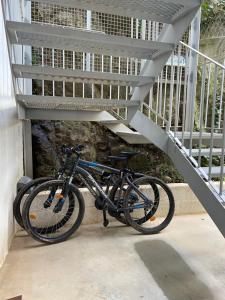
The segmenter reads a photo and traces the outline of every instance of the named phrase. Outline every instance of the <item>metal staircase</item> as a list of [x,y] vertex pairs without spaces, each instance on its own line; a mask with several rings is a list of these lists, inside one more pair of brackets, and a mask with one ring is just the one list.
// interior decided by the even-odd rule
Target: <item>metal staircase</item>
[[[224,77],[225,67],[195,50],[197,41],[191,36],[189,45],[180,41],[197,13],[201,4],[201,0],[138,0],[118,0],[114,1],[100,0],[39,0],[26,2],[25,23],[7,19],[6,24],[9,41],[15,47],[22,47],[23,51],[22,61],[12,61],[12,70],[17,81],[24,81],[27,87],[33,85],[34,95],[30,94],[31,88],[27,89],[27,95],[17,91],[18,113],[20,119],[95,121],[99,122],[129,143],[135,144],[153,143],[167,154],[193,190],[221,232],[225,237],[225,200],[223,192],[224,169],[225,123],[223,95],[224,91]],[[198,23],[193,23],[192,28],[198,37]],[[196,93],[196,82],[200,87],[201,93]],[[212,181],[216,176],[217,182]]]

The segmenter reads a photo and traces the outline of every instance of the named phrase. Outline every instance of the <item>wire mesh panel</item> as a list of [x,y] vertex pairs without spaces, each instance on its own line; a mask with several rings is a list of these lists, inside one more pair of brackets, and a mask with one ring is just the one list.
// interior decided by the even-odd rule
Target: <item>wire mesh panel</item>
[[32,0],[31,9],[31,14],[32,22],[36,22],[46,24],[58,25],[71,27],[76,28],[85,29],[86,27],[86,11],[81,9],[65,7],[57,5],[51,4],[46,4],[33,1]]

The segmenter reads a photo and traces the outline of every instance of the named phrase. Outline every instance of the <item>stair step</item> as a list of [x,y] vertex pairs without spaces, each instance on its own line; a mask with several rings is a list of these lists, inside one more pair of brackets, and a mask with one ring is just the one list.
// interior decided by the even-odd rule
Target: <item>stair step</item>
[[[203,140],[207,140],[211,139],[211,133],[204,132],[203,134],[202,132],[202,138]],[[193,132],[192,137],[192,139],[196,139],[195,140],[200,138],[200,133],[198,132]],[[222,139],[222,134],[218,133],[214,133],[214,136],[213,134],[214,139]],[[184,138],[185,140],[189,140],[190,138],[190,132],[184,132]],[[182,139],[182,132],[176,132],[176,136],[178,139]]]
[[78,97],[74,98],[70,97],[47,96],[27,95],[16,95],[17,101],[23,106],[27,108],[40,109],[45,109],[68,110],[92,110],[90,109],[99,110],[109,110],[113,108],[129,107],[134,106],[140,106],[140,101],[119,100],[99,99],[82,98]]
[[104,121],[100,121],[100,123],[105,124],[122,124],[127,123],[127,120],[102,120]]
[[159,42],[134,39],[126,37],[107,35],[103,33],[97,33],[92,31],[68,28],[52,25],[29,23],[7,21],[7,28],[10,40],[12,44],[16,44],[27,45],[37,47],[43,47],[61,49],[73,51],[93,53],[119,57],[133,57],[141,59],[151,59],[164,53],[171,52],[174,48],[174,44]]
[[115,0],[111,1],[101,0],[102,1],[96,0],[63,0],[65,1],[57,0],[36,0],[36,2],[54,4],[77,8],[97,11],[100,12],[142,19],[156,21],[164,23],[172,23],[175,16],[179,16],[184,12],[185,8],[190,8],[199,4],[201,1],[193,0],[147,0],[149,1],[143,0]]
[[142,76],[129,75],[113,73],[103,72],[96,72],[77,70],[69,69],[55,68],[48,66],[43,66],[23,65],[13,64],[13,70],[16,78],[26,78],[46,80],[64,81],[73,82],[87,83],[106,84],[118,85],[127,86],[140,86],[154,81],[154,78]]
[[[213,178],[220,177],[221,167],[212,167],[211,170],[211,177]],[[203,171],[208,175],[209,173],[209,167],[203,167],[199,169]],[[224,170],[225,172],[225,167]]]
[[[213,148],[212,151],[212,155],[215,156],[221,156],[222,154],[222,148]],[[210,148],[204,148],[206,149],[201,149],[200,156],[206,156],[206,157],[210,156]],[[193,157],[197,157],[199,154],[199,149],[192,149],[192,155]],[[186,150],[187,154],[191,153],[189,151],[189,149]]]
[[124,139],[127,143],[132,144],[149,144],[150,142],[149,140],[144,137],[144,136],[137,132],[116,132],[117,135]]

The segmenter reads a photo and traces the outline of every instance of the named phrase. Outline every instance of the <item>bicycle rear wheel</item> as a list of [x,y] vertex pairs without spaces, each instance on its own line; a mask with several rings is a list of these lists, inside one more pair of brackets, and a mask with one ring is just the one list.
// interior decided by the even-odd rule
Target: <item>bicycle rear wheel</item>
[[32,237],[38,241],[50,244],[62,242],[71,236],[79,227],[83,219],[85,208],[83,197],[77,188],[72,184],[69,185],[69,192],[67,197],[63,197],[63,193],[64,181],[60,180],[51,180],[40,185],[29,195],[24,204],[22,215],[25,228]]
[[[111,191],[109,196],[111,200],[115,205],[117,208],[122,210],[125,206],[125,198],[127,190],[129,186],[128,184],[126,185],[121,185],[122,181],[120,177],[114,185]],[[122,223],[122,224],[129,225],[129,222],[127,222],[126,217],[123,212],[116,212],[109,208],[108,211],[111,216],[115,217],[118,221]],[[153,182],[149,182],[149,188],[152,190],[155,204],[155,208],[159,202],[159,191],[156,184]],[[140,216],[140,218],[138,221],[140,224],[144,222],[152,216],[152,212],[149,212],[147,216],[143,217],[144,216]],[[130,202],[131,201],[135,201],[136,197],[137,197],[136,192],[131,191],[129,195]],[[141,173],[142,177],[140,177],[140,174],[138,172],[136,179],[140,178],[145,177]]]
[[[140,232],[144,234],[154,234],[159,232],[169,225],[172,219],[174,214],[175,206],[174,198],[172,193],[168,186],[165,183],[158,179],[153,177],[146,177],[148,176],[134,180],[133,183],[128,188],[125,196],[124,211],[127,222],[135,229]],[[154,192],[151,188],[152,184],[156,185],[159,192],[159,197],[155,200]],[[131,198],[132,193],[136,195],[136,198]]]

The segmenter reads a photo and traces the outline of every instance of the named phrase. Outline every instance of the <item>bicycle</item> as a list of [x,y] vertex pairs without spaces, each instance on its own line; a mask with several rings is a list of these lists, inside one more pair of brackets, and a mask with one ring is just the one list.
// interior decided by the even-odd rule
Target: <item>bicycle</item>
[[[62,147],[62,152],[65,157],[64,163],[63,165],[56,174],[55,177],[43,177],[32,180],[25,185],[18,193],[13,203],[13,212],[16,220],[19,225],[25,230],[23,223],[22,216],[23,197],[33,189],[39,185],[52,179],[59,179],[63,177],[63,175],[68,167],[68,164],[71,163],[71,156],[73,151],[73,147],[66,147],[64,144]],[[101,177],[101,185],[105,185],[105,193],[108,194],[111,186],[113,188],[110,197],[114,202],[119,200],[115,198],[119,188],[121,180],[117,180],[121,177],[121,170],[114,168],[95,162],[80,160],[79,163],[80,166],[86,169],[94,175],[95,173]],[[131,171],[128,165],[128,160],[140,153],[136,152],[124,151],[118,156],[108,156],[108,158],[111,162],[115,162],[120,161],[126,162],[126,168],[132,175],[134,179],[144,176],[143,174]],[[109,214],[114,217],[120,222],[124,224],[128,225],[122,213],[116,213],[109,209]],[[158,196],[158,192],[156,187],[152,187],[155,189],[155,198],[159,197]],[[104,218],[104,226],[107,226],[106,216]],[[96,208],[99,209],[97,201],[96,202]],[[99,184],[100,182],[97,180]]]
[[[72,182],[75,176],[78,174],[84,184],[99,202],[103,211],[109,208],[116,212],[124,212],[129,224],[137,230],[141,231],[142,225],[140,221],[137,225],[131,216],[133,211],[140,208],[149,209],[153,217],[157,209],[155,206],[154,200],[148,199],[139,187],[145,178],[145,183],[153,180],[149,177],[142,177],[132,182],[129,177],[129,173],[125,172],[122,177],[122,186],[126,184],[128,188],[125,194],[124,203],[121,207],[117,207],[89,172],[78,165],[80,160],[81,152],[84,147],[80,145],[73,150],[77,158],[74,162],[68,177],[63,180],[51,180],[40,185],[29,195],[24,204],[22,215],[25,228],[30,235],[36,240],[50,244],[64,241],[78,229],[83,219],[85,208],[84,200],[78,188]],[[149,233],[157,233],[168,225],[172,218],[174,206],[174,199],[170,192],[168,195],[170,206],[169,212],[161,224],[162,225],[147,231]],[[38,222],[44,222],[43,230],[37,230],[37,226],[35,210],[39,203],[38,212],[45,214],[50,212],[51,218],[38,215]],[[135,205],[136,199],[130,197],[134,192],[144,203]],[[35,200],[38,195],[44,191],[43,204],[41,199]],[[60,216],[63,216],[64,222],[62,227],[61,224]],[[77,207],[78,209],[77,214],[71,218]],[[147,213],[142,219],[147,220]],[[69,212],[69,217],[66,216]],[[147,233],[146,230],[142,233]]]
[[27,194],[29,194],[34,188],[43,183],[53,179],[61,179],[63,176],[70,162],[70,159],[72,154],[70,150],[64,144],[61,149],[64,156],[64,162],[60,169],[56,172],[55,176],[42,177],[34,179],[30,181],[21,188],[18,192],[14,200],[13,205],[13,213],[16,220],[19,225],[24,229],[25,229],[23,224],[22,215],[23,197]]
[[[126,162],[126,167],[121,169],[117,169],[113,167],[111,167],[95,162],[91,162],[83,160],[79,161],[78,165],[86,169],[93,174],[96,173],[101,176],[102,182],[106,187],[105,192],[116,206],[118,209],[122,207],[123,199],[126,190],[126,186],[124,186],[122,178],[123,178],[124,174],[129,174],[129,177],[133,180],[144,176],[144,174],[135,172],[129,168],[128,163],[130,159],[140,153],[137,152],[132,152],[122,151],[119,156],[108,156],[108,160],[112,162],[117,162],[119,161]],[[126,225],[129,225],[126,220],[122,211],[119,212],[108,208],[108,214],[115,218],[120,222]],[[151,182],[151,186],[154,191],[155,202],[159,197],[158,189],[155,184]],[[95,201],[95,205],[97,209],[102,209],[102,205],[98,197]],[[105,227],[108,225],[108,221],[106,218],[106,213],[103,209],[103,224]],[[134,193],[132,197],[135,197]],[[110,187],[112,188],[110,192]]]

